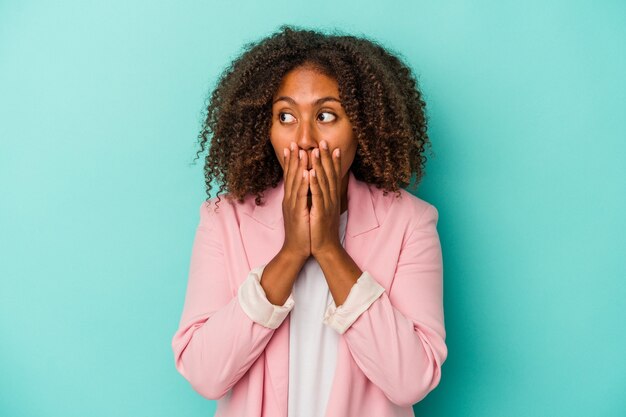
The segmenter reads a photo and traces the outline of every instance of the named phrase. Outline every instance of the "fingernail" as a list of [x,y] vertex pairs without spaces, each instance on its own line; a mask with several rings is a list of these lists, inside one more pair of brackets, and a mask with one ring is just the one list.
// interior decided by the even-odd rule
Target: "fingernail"
[[325,140],[321,142],[321,145],[323,149],[327,150],[328,148],[327,142]]
[[284,154],[285,159],[288,155],[288,151],[287,148],[284,148],[284,152],[283,152]]
[[290,149],[293,151],[295,149],[295,145],[292,141],[290,144]]
[[336,156],[339,157],[340,155],[340,149],[337,149],[336,152]]
[[319,158],[319,149],[314,149],[314,154],[316,158]]
[[299,150],[299,159],[302,159],[303,150]]

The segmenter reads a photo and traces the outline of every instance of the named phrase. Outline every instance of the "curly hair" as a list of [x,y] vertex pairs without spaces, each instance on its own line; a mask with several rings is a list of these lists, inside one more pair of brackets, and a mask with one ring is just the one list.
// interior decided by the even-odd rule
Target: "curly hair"
[[423,96],[410,69],[399,57],[373,40],[339,33],[327,34],[283,24],[277,32],[257,42],[246,43],[240,56],[224,69],[215,88],[207,99],[206,116],[198,137],[200,145],[194,162],[210,140],[210,148],[205,158],[204,173],[208,203],[210,199],[211,181],[215,178],[221,183],[217,198],[219,203],[222,191],[228,191],[227,198],[242,203],[246,195],[255,194],[255,205],[263,204],[263,191],[270,187],[276,187],[283,176],[282,168],[274,152],[269,136],[272,120],[272,99],[286,72],[309,63],[324,74],[336,80],[342,105],[351,123],[357,143],[356,155],[350,169],[356,178],[383,189],[385,194],[395,192],[400,196],[399,188],[406,188],[415,173],[415,189],[423,176],[426,160],[425,149],[430,143],[427,133],[427,118]]

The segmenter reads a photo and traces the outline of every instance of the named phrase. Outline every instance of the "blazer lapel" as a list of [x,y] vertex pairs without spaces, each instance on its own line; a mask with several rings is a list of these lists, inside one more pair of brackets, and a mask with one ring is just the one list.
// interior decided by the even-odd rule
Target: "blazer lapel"
[[[282,208],[282,202],[284,195],[284,180],[282,179],[275,188],[268,188],[264,193],[265,204],[261,206],[254,205],[252,211],[243,215],[240,220],[241,235],[249,270],[257,266],[269,263],[282,247],[284,240],[284,228]],[[349,170],[348,193],[348,214],[344,247],[362,270],[366,270],[370,259],[379,225],[378,217],[382,219],[384,204],[376,204],[378,201],[367,183],[357,180]],[[280,408],[286,417],[288,406],[289,352],[289,315],[276,330],[265,350],[266,362],[265,371],[274,390]],[[241,280],[247,278],[242,275]]]

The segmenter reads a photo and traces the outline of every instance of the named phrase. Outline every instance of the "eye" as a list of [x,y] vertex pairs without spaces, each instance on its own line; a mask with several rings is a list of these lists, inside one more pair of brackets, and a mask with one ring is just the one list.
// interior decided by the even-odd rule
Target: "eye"
[[332,120],[336,119],[336,115],[334,113],[328,112],[323,112],[319,114],[326,114],[333,115],[331,116],[335,119],[330,120],[324,120],[327,121],[332,121]]
[[283,120],[281,116],[284,115],[288,116],[293,117],[291,114],[283,112],[279,112],[278,117],[281,122],[285,122],[285,120]]

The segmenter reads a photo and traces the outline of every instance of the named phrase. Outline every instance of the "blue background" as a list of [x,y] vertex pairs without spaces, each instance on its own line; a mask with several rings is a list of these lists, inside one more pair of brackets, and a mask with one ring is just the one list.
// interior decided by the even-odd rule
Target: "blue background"
[[175,370],[170,343],[182,310],[193,237],[204,192],[201,159],[193,163],[204,101],[217,76],[245,43],[266,36],[285,23],[323,30],[335,28],[375,38],[404,58],[416,72],[427,100],[434,154],[417,195],[437,206],[444,259],[445,306],[449,353],[440,386],[414,407],[417,416],[491,417],[566,416],[623,416],[626,409],[625,309],[626,199],[626,4],[620,1],[499,1],[377,2],[363,1],[224,2],[125,1],[75,2],[0,1],[0,415],[5,416],[209,416],[217,404],[200,397]]

